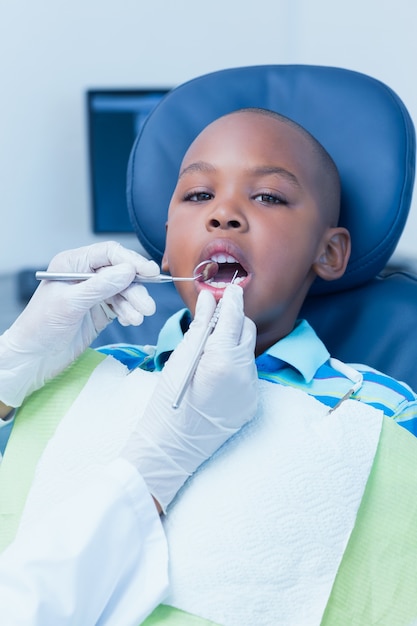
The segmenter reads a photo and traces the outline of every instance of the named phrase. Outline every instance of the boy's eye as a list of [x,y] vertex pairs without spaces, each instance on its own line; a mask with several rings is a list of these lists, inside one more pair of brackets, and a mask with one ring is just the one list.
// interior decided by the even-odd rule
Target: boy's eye
[[265,204],[284,204],[286,203],[285,199],[280,196],[276,194],[268,193],[260,193],[255,196],[255,200],[257,200]]
[[212,194],[205,191],[194,191],[187,194],[186,194],[184,199],[185,201],[196,202],[202,202],[210,200],[212,198]]

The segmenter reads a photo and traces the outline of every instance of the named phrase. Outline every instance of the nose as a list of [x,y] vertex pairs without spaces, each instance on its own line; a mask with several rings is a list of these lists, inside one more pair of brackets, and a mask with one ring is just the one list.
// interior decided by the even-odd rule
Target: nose
[[218,229],[226,230],[230,229],[237,230],[244,232],[248,229],[248,221],[242,209],[230,202],[223,202],[218,203],[212,210],[207,218],[207,227],[209,230]]

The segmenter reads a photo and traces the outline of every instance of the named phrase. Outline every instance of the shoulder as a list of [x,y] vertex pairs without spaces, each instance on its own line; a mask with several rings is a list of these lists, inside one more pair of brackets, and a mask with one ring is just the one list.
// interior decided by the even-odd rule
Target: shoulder
[[363,375],[364,385],[368,386],[377,385],[380,390],[386,389],[390,392],[397,394],[408,401],[412,401],[417,399],[417,395],[416,394],[407,383],[398,380],[372,367],[362,364],[349,364],[354,368],[360,372]]
[[377,408],[382,410],[389,417],[400,423],[416,434],[417,434],[417,394],[411,389],[409,385],[383,373],[371,367],[360,364],[353,364],[351,365],[363,375],[363,384],[357,395],[360,400]]

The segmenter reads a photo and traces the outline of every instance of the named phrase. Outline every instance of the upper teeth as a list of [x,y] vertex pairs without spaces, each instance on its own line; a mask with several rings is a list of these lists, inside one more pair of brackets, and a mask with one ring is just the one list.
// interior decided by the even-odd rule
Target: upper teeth
[[238,263],[238,261],[232,256],[228,254],[220,253],[216,253],[218,254],[214,254],[211,258],[211,260],[216,262],[219,263]]
[[[215,262],[219,264],[231,263],[239,263],[239,261],[230,254],[222,253],[217,253],[212,256],[210,260]],[[229,283],[221,281],[216,281],[212,278],[209,282],[212,287],[221,288],[225,288]],[[244,277],[236,277],[234,280],[235,284],[238,284],[244,280]]]

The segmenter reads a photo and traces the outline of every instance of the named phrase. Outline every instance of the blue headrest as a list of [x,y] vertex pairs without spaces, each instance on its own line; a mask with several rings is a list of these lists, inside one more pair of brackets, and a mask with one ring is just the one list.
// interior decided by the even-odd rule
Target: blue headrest
[[334,282],[315,281],[312,289],[314,293],[334,292],[360,285],[375,276],[385,265],[393,252],[405,225],[411,201],[415,166],[415,134],[412,121],[403,103],[395,93],[383,83],[361,73],[338,68],[302,65],[266,65],[223,70],[194,79],[170,91],[149,117],[133,147],[128,167],[127,200],[131,221],[139,240],[150,255],[160,263],[164,249],[167,210],[182,159],[189,145],[205,126],[223,114],[245,107],[261,107],[276,111],[294,120],[304,127],[323,144],[338,166],[342,183],[342,207],[340,224],[348,228],[352,237],[352,254],[345,276]]

